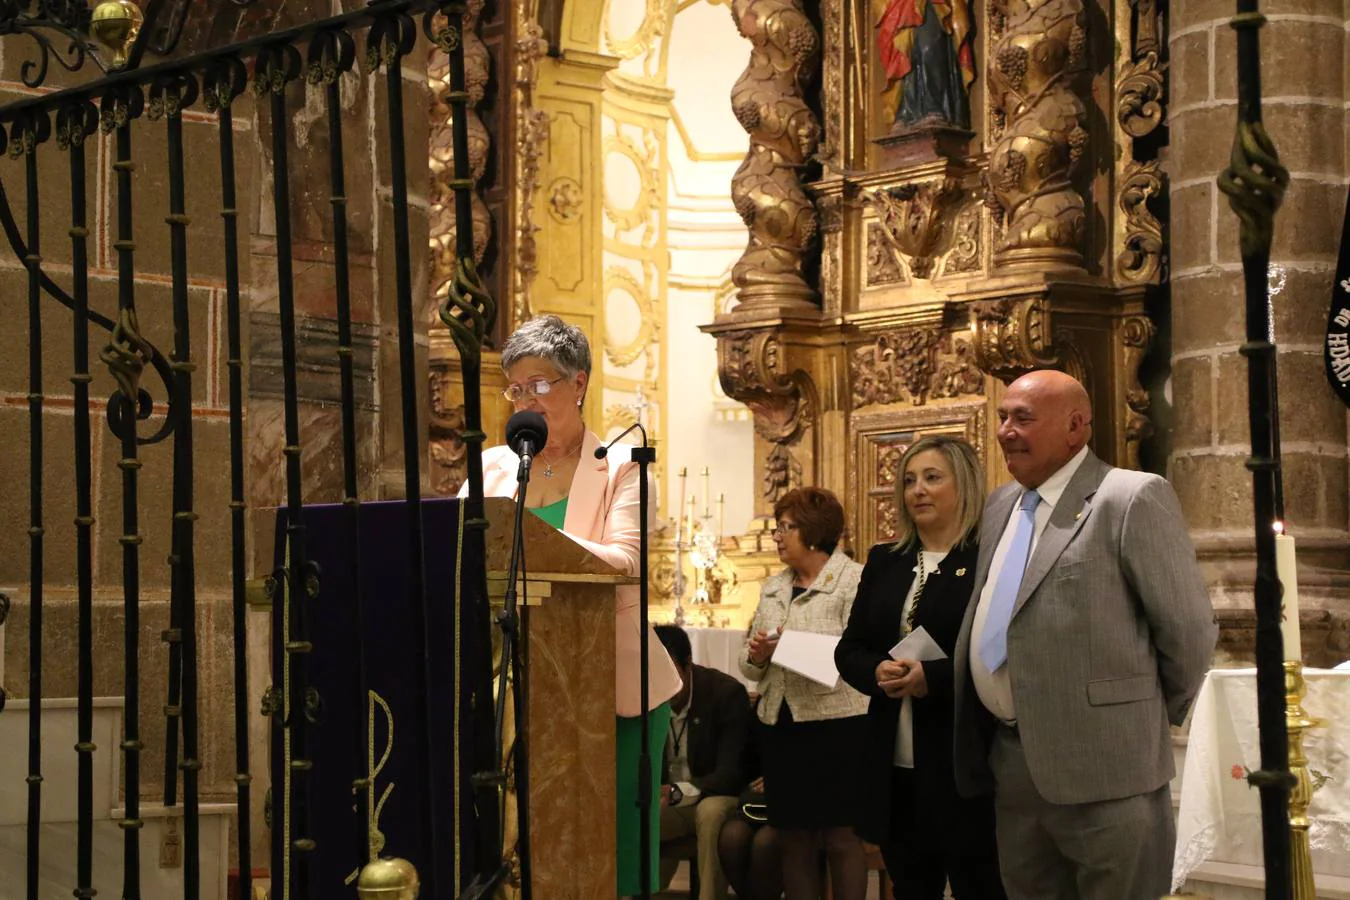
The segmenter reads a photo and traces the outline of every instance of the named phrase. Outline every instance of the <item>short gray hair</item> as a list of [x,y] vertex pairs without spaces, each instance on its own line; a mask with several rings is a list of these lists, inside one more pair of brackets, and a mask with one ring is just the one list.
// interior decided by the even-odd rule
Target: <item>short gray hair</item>
[[966,440],[948,435],[930,435],[919,440],[906,449],[898,465],[895,478],[895,495],[897,531],[895,549],[902,550],[918,542],[917,528],[904,502],[904,477],[908,464],[915,456],[930,450],[939,452],[947,461],[955,480],[958,496],[958,515],[960,522],[960,532],[956,543],[959,547],[977,539],[985,498],[985,483],[983,470],[975,450]]
[[502,348],[501,364],[503,371],[507,371],[523,359],[532,357],[542,359],[550,363],[565,377],[572,378],[579,372],[585,372],[589,378],[591,370],[591,353],[588,340],[580,327],[569,324],[558,316],[549,314],[535,317],[523,323],[507,338]]

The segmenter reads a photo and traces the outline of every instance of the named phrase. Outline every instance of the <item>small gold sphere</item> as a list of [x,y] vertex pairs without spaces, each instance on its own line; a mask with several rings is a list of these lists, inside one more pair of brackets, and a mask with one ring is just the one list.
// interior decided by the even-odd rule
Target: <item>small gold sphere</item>
[[420,890],[420,880],[417,872],[411,863],[402,859],[388,858],[373,861],[362,869],[357,882],[357,895],[364,900],[416,900]]
[[114,52],[111,67],[120,68],[126,66],[128,55],[138,36],[143,23],[143,12],[134,0],[102,0],[91,13],[90,32],[93,38]]

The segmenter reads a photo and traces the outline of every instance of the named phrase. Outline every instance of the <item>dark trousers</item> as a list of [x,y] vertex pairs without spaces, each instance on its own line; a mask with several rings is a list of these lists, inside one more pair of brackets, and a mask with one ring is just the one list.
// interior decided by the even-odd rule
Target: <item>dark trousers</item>
[[896,767],[892,771],[891,835],[880,846],[888,873],[894,885],[894,896],[906,900],[942,900],[948,881],[956,900],[1005,900],[1006,896],[1001,881],[996,843],[993,798],[964,799],[952,792],[915,804],[916,775],[914,770]]

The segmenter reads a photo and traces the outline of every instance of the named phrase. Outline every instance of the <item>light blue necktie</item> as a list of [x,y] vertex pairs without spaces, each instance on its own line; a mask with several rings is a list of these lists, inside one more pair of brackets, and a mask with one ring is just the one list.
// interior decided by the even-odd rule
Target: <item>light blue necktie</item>
[[992,594],[979,647],[980,659],[992,674],[1007,662],[1007,633],[1028,558],[1035,527],[1035,511],[1042,499],[1035,490],[1028,490],[1022,496],[1015,531]]

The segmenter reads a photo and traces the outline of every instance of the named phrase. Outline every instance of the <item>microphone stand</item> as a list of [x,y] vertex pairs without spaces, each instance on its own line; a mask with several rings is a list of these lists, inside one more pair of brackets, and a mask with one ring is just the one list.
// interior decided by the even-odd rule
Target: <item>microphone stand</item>
[[[521,864],[521,900],[532,900],[532,870],[529,839],[529,783],[526,706],[527,700],[526,670],[520,656],[521,614],[518,610],[517,583],[524,556],[523,526],[526,496],[534,454],[531,442],[522,443],[517,479],[519,485],[514,516],[514,527],[503,608],[497,619],[502,638],[495,720],[495,746],[498,761],[504,757],[505,703],[508,675],[512,677],[513,719],[516,734],[513,752],[517,791],[517,854]],[[511,868],[511,860],[504,857],[496,871],[477,877],[461,896],[461,900],[481,900],[495,895],[497,886],[505,880]],[[505,787],[505,780],[500,773],[493,773]]]
[[650,499],[649,494],[648,468],[655,460],[655,449],[649,446],[646,430],[640,423],[636,423],[596,451],[596,457],[603,459],[613,445],[635,429],[641,433],[644,445],[631,449],[631,459],[638,464],[640,475],[639,509],[640,513],[639,601],[640,659],[640,749],[638,765],[639,855],[640,888],[638,896],[646,900],[651,898],[651,853],[652,829],[651,825],[652,791],[651,753],[649,727],[650,686],[649,681],[649,563],[648,556]]

